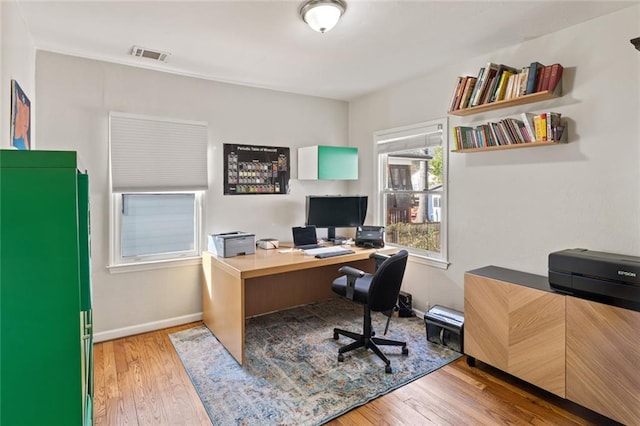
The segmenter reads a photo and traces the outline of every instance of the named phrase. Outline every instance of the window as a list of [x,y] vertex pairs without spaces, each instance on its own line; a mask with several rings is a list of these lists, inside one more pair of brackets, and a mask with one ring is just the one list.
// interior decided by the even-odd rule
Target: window
[[121,214],[120,238],[121,244],[121,256],[126,259],[155,255],[167,255],[172,256],[189,255],[193,256],[197,255],[198,239],[196,225],[199,213],[199,198],[197,193],[156,193],[152,194],[119,194],[122,203]]
[[192,258],[200,256],[202,220],[201,207],[207,183],[207,123],[172,120],[118,113],[110,113],[110,163],[112,195],[111,200],[111,267]]
[[378,163],[377,172],[378,222],[384,224],[386,233],[386,242],[391,245],[405,248],[411,253],[428,259],[430,264],[443,267],[447,266],[447,214],[446,210],[447,190],[447,151],[447,118],[379,132],[374,134]]

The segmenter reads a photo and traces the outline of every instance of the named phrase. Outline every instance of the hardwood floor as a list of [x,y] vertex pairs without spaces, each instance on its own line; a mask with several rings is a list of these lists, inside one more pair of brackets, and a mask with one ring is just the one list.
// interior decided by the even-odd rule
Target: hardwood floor
[[[588,425],[616,424],[615,422],[570,402],[557,397],[481,363],[475,368],[469,368],[463,358],[329,422],[332,426],[353,425],[485,425],[508,424]],[[94,384],[94,424],[99,425],[212,425],[207,414],[168,337],[170,333],[197,326],[202,323],[193,323],[186,325],[96,344],[94,348],[95,379]]]

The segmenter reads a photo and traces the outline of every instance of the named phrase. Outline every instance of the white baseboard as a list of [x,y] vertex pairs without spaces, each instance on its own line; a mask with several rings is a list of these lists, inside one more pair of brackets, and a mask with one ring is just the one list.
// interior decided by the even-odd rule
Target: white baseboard
[[106,341],[138,334],[153,331],[202,320],[203,318],[202,312],[198,313],[151,322],[128,327],[121,328],[102,332],[95,333],[93,339],[95,343]]

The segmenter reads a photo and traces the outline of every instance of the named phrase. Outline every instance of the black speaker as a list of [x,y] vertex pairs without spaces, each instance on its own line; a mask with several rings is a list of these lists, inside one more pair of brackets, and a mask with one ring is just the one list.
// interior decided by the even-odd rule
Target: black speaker
[[400,317],[411,317],[415,315],[412,309],[412,295],[406,292],[400,291],[398,298],[398,304],[399,308],[398,315]]

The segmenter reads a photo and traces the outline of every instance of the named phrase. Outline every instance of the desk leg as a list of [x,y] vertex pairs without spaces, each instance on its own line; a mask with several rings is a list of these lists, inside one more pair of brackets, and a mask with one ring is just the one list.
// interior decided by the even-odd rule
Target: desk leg
[[203,318],[206,325],[234,358],[242,365],[244,361],[244,337],[245,333],[244,294],[244,281],[217,266],[210,258],[203,262],[205,281],[203,287]]

